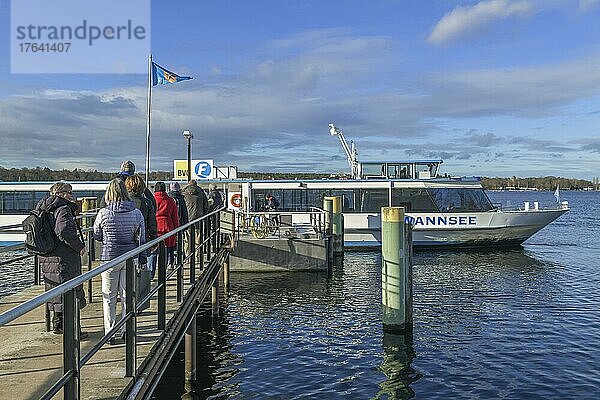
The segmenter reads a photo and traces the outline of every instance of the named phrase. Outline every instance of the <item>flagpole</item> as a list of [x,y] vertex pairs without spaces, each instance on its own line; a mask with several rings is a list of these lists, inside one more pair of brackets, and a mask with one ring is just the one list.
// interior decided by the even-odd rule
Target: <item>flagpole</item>
[[149,181],[150,165],[150,141],[151,107],[152,69],[152,55],[150,53],[148,63],[148,77],[147,100],[147,113],[146,136],[146,185],[148,186]]

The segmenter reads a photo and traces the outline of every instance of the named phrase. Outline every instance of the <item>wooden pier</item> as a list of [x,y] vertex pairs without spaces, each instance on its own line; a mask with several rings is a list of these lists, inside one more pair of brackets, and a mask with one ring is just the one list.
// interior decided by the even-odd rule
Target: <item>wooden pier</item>
[[[87,229],[87,265],[83,274],[45,293],[35,266],[36,285],[0,300],[0,400],[20,398],[107,399],[111,398],[146,399],[150,397],[180,344],[185,343],[185,389],[192,390],[196,375],[196,313],[210,293],[213,315],[219,315],[219,289],[229,287],[229,269],[237,263],[239,271],[263,271],[266,264],[270,270],[326,270],[331,262],[330,217],[322,209],[306,213],[281,214],[276,217],[278,222],[260,240],[256,235],[258,224],[250,226],[239,223],[233,213],[219,210],[174,230],[113,260],[101,263],[93,261],[98,245]],[[104,335],[100,272],[121,263],[126,263],[127,279],[126,299],[120,299],[126,305],[127,313],[108,334]],[[156,277],[149,294],[142,296],[135,293],[136,272],[133,260],[140,253],[156,245],[160,247]],[[64,335],[50,333],[46,301],[59,294],[63,296],[64,314]],[[173,269],[167,270],[164,239],[177,234],[177,260]],[[81,283],[87,290],[88,305],[79,312],[73,289]],[[188,231],[194,253],[185,256],[182,250],[183,235]],[[125,340],[111,346],[110,339],[121,327],[126,327]],[[260,221],[261,234],[265,218],[253,214],[252,221]],[[88,339],[79,340],[80,329],[89,333]],[[91,226],[92,215],[88,215],[85,226]],[[196,230],[200,232],[200,242],[195,244]],[[146,310],[141,306],[149,300],[151,305]],[[295,217],[306,222],[299,224],[293,222]]]
[[[213,312],[218,315],[219,285],[228,286],[229,256],[232,236],[221,233],[219,215],[217,211],[127,253],[117,259],[102,263],[94,262],[93,267],[80,276],[45,293],[42,286],[36,285],[0,300],[0,399],[60,398],[69,399],[149,398],[180,343],[186,341],[186,375],[188,388],[195,379],[195,343],[190,340],[195,330],[195,314],[210,292]],[[100,272],[121,262],[126,262],[128,279],[126,299],[121,299],[127,306],[127,314],[108,335],[104,334]],[[136,299],[134,291],[129,289],[135,286],[135,268],[131,259],[154,245],[160,246],[156,276],[149,294],[142,299]],[[47,330],[46,301],[59,293],[63,294],[65,327],[63,336]],[[164,243],[165,238],[176,234],[179,240],[176,267],[167,271]],[[193,239],[195,229],[200,229],[200,243],[192,243],[193,253],[185,258],[181,250],[182,236],[189,229]],[[89,304],[79,312],[73,288],[82,283],[87,288]],[[108,339],[122,326],[126,327],[126,339],[111,346]],[[79,340],[79,326],[90,335],[87,339]],[[142,311],[141,305],[151,298],[150,307]],[[89,249],[94,248],[93,238],[88,244]],[[200,262],[196,266],[196,251]]]

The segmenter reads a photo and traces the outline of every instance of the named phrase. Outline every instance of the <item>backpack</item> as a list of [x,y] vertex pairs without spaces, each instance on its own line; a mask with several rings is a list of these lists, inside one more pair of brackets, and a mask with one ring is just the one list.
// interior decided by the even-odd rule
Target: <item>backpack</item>
[[29,253],[39,255],[47,255],[53,251],[57,246],[57,237],[54,229],[55,227],[55,222],[53,212],[49,210],[40,210],[36,209],[31,211],[28,217],[21,223],[26,236],[25,245]]

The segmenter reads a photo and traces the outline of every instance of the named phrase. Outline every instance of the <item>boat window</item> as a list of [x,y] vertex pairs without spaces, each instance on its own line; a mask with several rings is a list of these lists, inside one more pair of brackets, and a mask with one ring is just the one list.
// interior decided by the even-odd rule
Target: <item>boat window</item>
[[392,191],[392,206],[400,206],[405,207],[405,211],[422,212],[435,212],[436,208],[426,189],[412,188],[394,188]]
[[[345,190],[330,190],[328,196],[341,196],[343,203],[343,212],[351,212],[349,213],[355,212],[355,191],[350,189]],[[322,208],[322,204],[318,207]]]
[[493,208],[489,199],[483,190],[479,188],[469,189],[471,188],[436,188],[434,189],[428,189],[436,205],[441,212],[457,212],[480,211],[487,211]]
[[360,206],[360,210],[357,210],[357,212],[375,212],[380,213],[382,207],[388,207],[389,203],[389,193],[388,189],[360,189],[360,200],[361,198]]
[[383,164],[362,164],[362,175],[365,177],[381,177],[385,176],[385,165]]
[[323,208],[323,198],[326,196],[342,196],[343,200],[343,212],[351,213],[364,212],[380,212],[381,207],[388,207],[388,189],[338,189],[334,190],[328,189],[279,189],[275,190],[261,189],[252,190],[253,202],[252,211],[260,211],[264,210],[265,200],[265,195],[270,192],[280,203],[279,211],[307,211],[311,207]]
[[[28,214],[37,204],[41,200],[49,196],[49,191],[7,191],[5,192],[0,192],[0,214]],[[99,200],[105,193],[102,191],[77,191],[73,193],[75,198],[84,197],[95,197]]]
[[12,191],[10,192],[0,192],[0,214],[27,214],[33,207],[34,191]]
[[400,164],[387,164],[387,174],[388,178],[393,179],[409,179],[413,178],[412,173],[412,164],[407,164],[404,163]]

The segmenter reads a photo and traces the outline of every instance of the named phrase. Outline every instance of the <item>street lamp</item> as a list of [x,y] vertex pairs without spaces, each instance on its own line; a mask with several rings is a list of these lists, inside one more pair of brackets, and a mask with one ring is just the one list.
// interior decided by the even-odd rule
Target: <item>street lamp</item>
[[191,179],[191,140],[193,137],[192,133],[188,130],[184,130],[183,132],[183,136],[187,139],[187,157],[188,173],[187,177],[189,182]]

